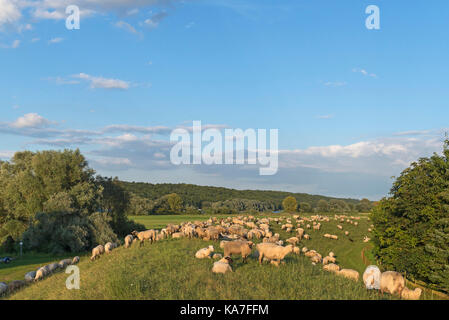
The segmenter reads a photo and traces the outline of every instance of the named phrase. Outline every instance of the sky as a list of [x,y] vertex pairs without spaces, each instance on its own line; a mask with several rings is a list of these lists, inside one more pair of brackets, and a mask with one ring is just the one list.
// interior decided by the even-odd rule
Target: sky
[[[449,117],[449,40],[449,1],[340,1],[196,0],[0,0],[0,159],[8,160],[16,151],[79,148],[99,174],[113,176],[129,181],[189,183],[247,189],[267,189],[376,200],[388,195],[393,179],[416,159],[441,152]],[[190,128],[195,120],[210,128],[279,129],[279,171],[273,176],[261,176],[257,166],[241,165],[173,165],[170,161],[170,133],[177,128]],[[71,4],[80,8],[80,29],[66,29],[66,8]],[[379,7],[380,29],[367,29],[365,21],[369,15],[364,11],[369,4]]]

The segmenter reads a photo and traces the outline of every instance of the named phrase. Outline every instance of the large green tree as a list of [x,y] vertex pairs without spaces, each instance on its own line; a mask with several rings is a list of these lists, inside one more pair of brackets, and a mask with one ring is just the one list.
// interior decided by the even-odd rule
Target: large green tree
[[422,158],[403,171],[394,183],[392,188],[390,197],[382,199],[372,212],[371,216],[374,226],[374,233],[375,253],[385,269],[392,269],[402,272],[406,272],[409,277],[430,283],[437,288],[449,291],[449,141],[446,140],[442,155],[435,154],[429,158]]
[[297,202],[296,198],[292,196],[288,196],[283,200],[282,205],[284,209],[284,211],[289,212],[295,212],[297,209]]

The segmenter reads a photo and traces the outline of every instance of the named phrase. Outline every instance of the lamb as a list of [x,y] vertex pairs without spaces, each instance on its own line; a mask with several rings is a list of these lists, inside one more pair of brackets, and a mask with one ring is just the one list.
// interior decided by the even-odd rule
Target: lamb
[[328,256],[333,257],[335,257],[335,254],[333,252],[329,252]]
[[327,264],[323,266],[323,270],[331,272],[338,272],[340,269],[341,268],[337,265],[333,263],[329,263],[331,264]]
[[392,271],[386,271],[381,274],[380,283],[380,289],[382,294],[385,292],[392,294],[397,294],[401,297],[401,293],[405,286],[405,281],[403,277],[400,273]]
[[155,240],[156,236],[156,231],[154,230],[147,230],[145,231],[140,232],[134,231],[133,230],[132,235],[136,237],[140,240],[140,246],[144,245],[144,241],[148,239],[151,245]]
[[75,256],[73,259],[71,264],[73,265],[77,264],[80,260],[80,257],[79,256]]
[[132,244],[133,240],[133,236],[131,235],[127,235],[124,240],[125,242],[125,248],[129,248]]
[[243,256],[242,257],[244,262],[245,262],[247,257],[251,254],[253,243],[249,241],[245,241],[237,240],[238,241],[233,241],[225,243],[224,246],[224,256],[229,256],[229,257],[234,254]]
[[216,253],[211,257],[214,259],[222,259],[223,258],[222,254],[218,253]]
[[300,250],[298,246],[297,248],[296,245],[293,249],[293,252],[298,255],[300,254]]
[[359,272],[356,271],[352,269],[342,269],[338,271],[337,274],[342,276],[346,278],[352,279],[353,280],[358,281],[359,276]]
[[257,250],[259,253],[259,263],[261,264],[264,257],[265,257],[270,260],[278,260],[279,263],[287,254],[293,252],[293,246],[291,245],[284,247],[269,243],[259,243],[257,246]]
[[372,290],[370,289],[375,289],[379,290],[380,286],[381,272],[378,267],[374,265],[369,265],[366,269],[363,275],[363,281],[367,289]]
[[116,244],[114,243],[109,242],[107,243],[106,243],[104,247],[105,248],[105,252],[108,254],[112,252],[111,251],[115,248],[116,248]]
[[309,240],[310,238],[311,237],[307,234],[305,234],[304,237],[305,240]]
[[230,257],[226,257],[214,263],[212,270],[213,273],[220,273],[224,274],[228,272],[232,272],[232,267],[231,269],[230,263],[232,263],[232,259]]
[[413,290],[410,289],[406,287],[405,286],[403,290],[401,293],[401,298],[408,300],[419,300],[422,292],[422,289],[420,288],[416,288]]
[[72,264],[72,259],[63,259],[65,260],[61,260],[58,264],[60,268],[64,268],[69,265]]
[[304,254],[308,251],[308,248],[307,247],[303,247],[301,250]]
[[205,248],[203,248],[197,251],[195,255],[196,258],[201,259],[206,258],[210,258],[211,253],[214,252],[214,248],[211,244],[209,247]]
[[103,251],[105,251],[103,246],[102,245],[98,245],[98,246],[92,249],[92,255],[90,259],[92,261],[94,261],[97,257],[101,257],[99,256],[105,252]]

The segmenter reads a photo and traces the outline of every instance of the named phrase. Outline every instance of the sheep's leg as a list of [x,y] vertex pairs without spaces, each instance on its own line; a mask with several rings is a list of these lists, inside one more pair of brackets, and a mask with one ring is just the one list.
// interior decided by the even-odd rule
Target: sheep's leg
[[262,264],[263,256],[263,254],[261,253],[259,253],[259,264]]

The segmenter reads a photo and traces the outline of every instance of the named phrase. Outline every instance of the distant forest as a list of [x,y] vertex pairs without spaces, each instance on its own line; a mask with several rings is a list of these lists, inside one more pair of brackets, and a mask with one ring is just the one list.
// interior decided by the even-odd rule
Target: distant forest
[[[282,201],[289,196],[293,196],[298,204],[298,212],[350,212],[359,211],[368,212],[373,205],[370,200],[345,199],[299,193],[294,193],[278,191],[250,190],[239,190],[220,187],[204,186],[189,184],[153,184],[149,183],[116,181],[120,186],[130,194],[130,206],[128,210],[128,215],[163,214],[169,212],[175,213],[181,211],[188,213],[198,213],[199,210],[214,213],[232,213],[244,211],[254,211],[258,212],[283,210]],[[177,208],[171,207],[168,202],[179,204]]]

